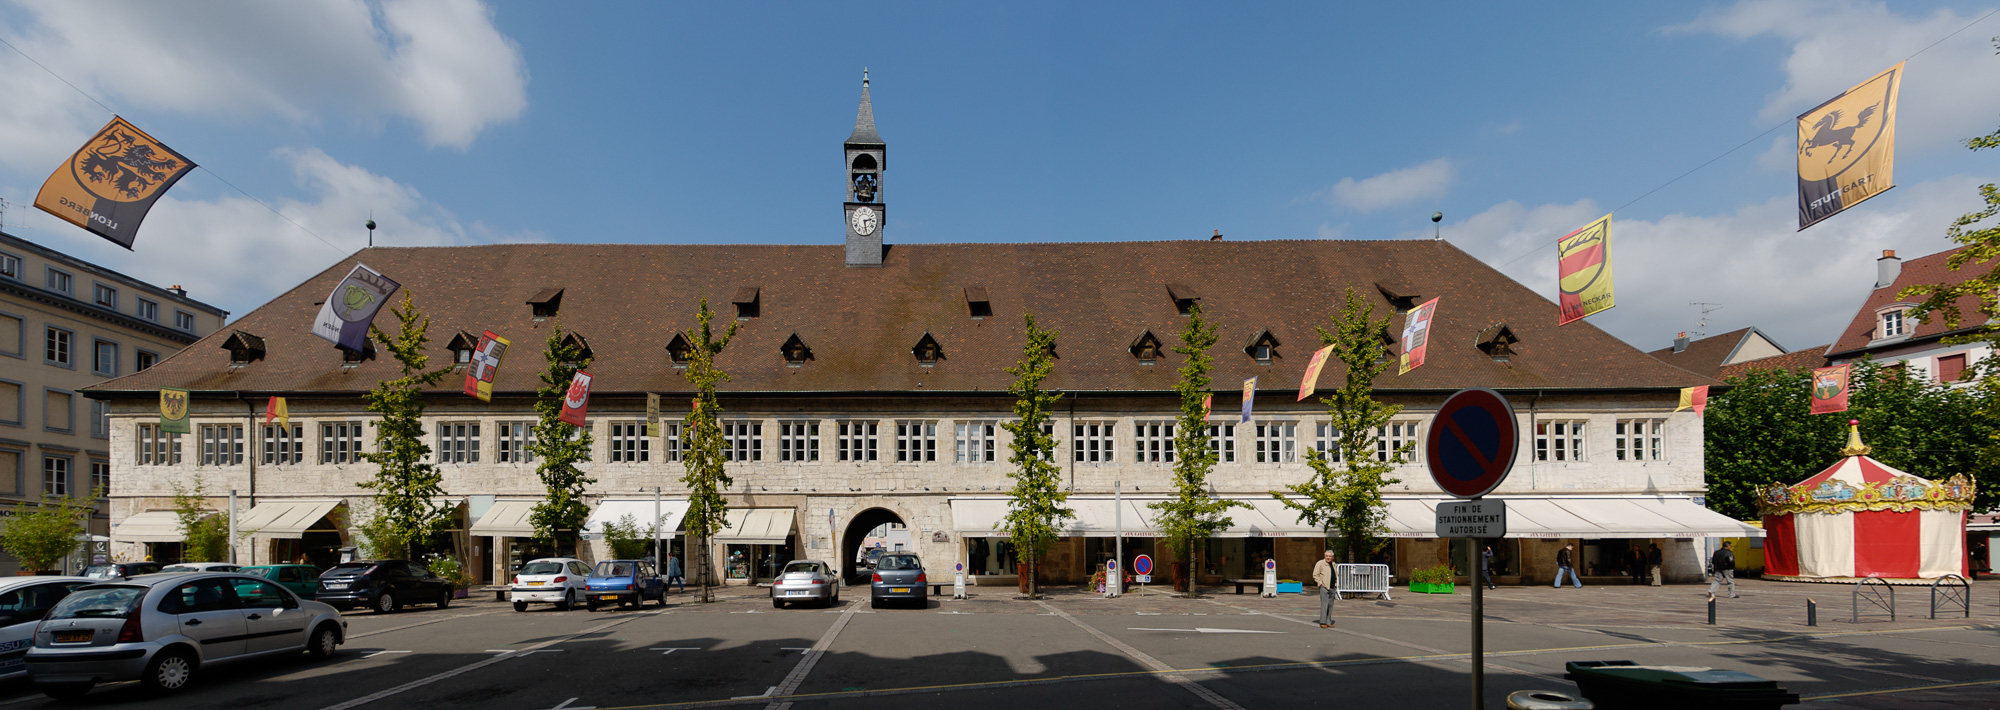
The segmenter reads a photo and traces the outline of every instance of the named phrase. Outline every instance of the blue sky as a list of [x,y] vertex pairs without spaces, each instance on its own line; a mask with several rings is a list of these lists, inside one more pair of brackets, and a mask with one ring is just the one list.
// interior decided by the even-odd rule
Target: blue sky
[[[0,47],[0,192],[8,231],[244,313],[362,245],[371,211],[384,244],[465,244],[498,242],[839,243],[840,143],[852,126],[862,67],[870,68],[877,119],[891,156],[885,181],[890,243],[1195,239],[1220,229],[1231,239],[1428,239],[1432,211],[1444,211],[1444,237],[1552,297],[1555,238],[1622,204],[1613,229],[1619,306],[1590,320],[1643,349],[1660,348],[1699,317],[1688,301],[1718,302],[1708,333],[1754,324],[1793,349],[1831,341],[1867,293],[1880,249],[1916,256],[1949,248],[1943,230],[1999,172],[2000,156],[1968,153],[1958,141],[2000,127],[2000,61],[1991,44],[2000,27],[1993,5],[1952,2],[1609,3],[1521,10],[1495,3],[1238,6],[1080,3],[727,5],[509,2],[78,3],[0,2],[0,36],[203,166],[171,191],[127,252],[29,207],[42,179],[110,114],[17,55]],[[1796,232],[1791,117],[1957,31],[1910,61],[1900,109],[1896,189],[1805,232]],[[279,219],[216,178],[218,174],[334,244],[330,246]],[[1707,168],[1631,202],[1717,155]]]

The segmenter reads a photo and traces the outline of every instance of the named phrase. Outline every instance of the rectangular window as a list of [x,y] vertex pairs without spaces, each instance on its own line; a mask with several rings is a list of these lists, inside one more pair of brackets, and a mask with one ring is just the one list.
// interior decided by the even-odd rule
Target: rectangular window
[[1581,461],[1585,459],[1586,421],[1538,421],[1535,425],[1536,461]]
[[1175,459],[1175,421],[1140,421],[1135,424],[1135,461],[1141,463],[1173,463]]
[[44,393],[43,430],[70,433],[74,431],[73,404],[75,398],[72,393],[45,388]]
[[70,459],[56,456],[45,456],[43,460],[43,491],[44,495],[63,496],[69,495],[70,472]]
[[162,465],[179,464],[181,460],[180,434],[165,432],[156,424],[141,424],[137,426],[136,461],[137,465]]
[[960,421],[955,424],[955,447],[954,460],[959,463],[990,463],[996,460],[996,450],[995,446],[997,423],[993,421]]
[[108,496],[110,489],[110,465],[108,461],[98,460],[91,460],[90,465],[90,480],[91,490],[100,498]]
[[806,420],[779,421],[780,449],[780,461],[797,463],[818,461],[819,451],[819,441],[818,422]]
[[25,358],[26,331],[23,319],[16,315],[0,312],[0,355],[18,358]]
[[118,375],[119,347],[116,343],[102,340],[94,340],[93,374],[110,377]]
[[158,303],[144,298],[136,298],[136,304],[135,315],[140,318],[152,322],[158,322]]
[[[1394,453],[1418,441],[1418,421],[1408,421],[1406,422],[1394,422],[1378,427],[1377,456],[1378,461],[1386,462],[1391,460]],[[1409,451],[1404,453],[1403,463],[1409,464],[1417,462],[1417,454],[1413,446]]]
[[135,371],[142,371],[148,369],[157,363],[158,356],[154,353],[143,351],[136,351],[135,364]]
[[499,438],[498,443],[497,460],[501,463],[524,463],[533,461],[532,447],[534,422],[516,422],[501,422],[497,424]]
[[18,257],[8,254],[0,253],[0,277],[17,280],[21,280],[21,262]]
[[1073,422],[1073,461],[1078,462],[1108,463],[1115,460],[1114,443],[1115,422],[1102,421]]
[[1235,463],[1235,451],[1234,424],[1211,424],[1208,428],[1209,445],[1211,452],[1215,454],[1217,463]]
[[690,447],[691,432],[685,421],[668,421],[662,420],[661,425],[663,444],[663,461],[672,462],[678,462],[683,460]]
[[1341,462],[1340,432],[1333,422],[1329,421],[1315,422],[1315,448],[1320,451],[1328,462]]
[[1296,422],[1284,422],[1254,422],[1255,450],[1255,461],[1261,463],[1291,463],[1295,461],[1296,429]]
[[1937,359],[1937,377],[1940,382],[1949,383],[1958,381],[1966,368],[1967,354],[1960,354],[1942,356]]
[[176,310],[175,317],[175,328],[192,333],[196,330],[196,320],[194,314],[184,311]]
[[873,421],[841,421],[837,423],[836,442],[839,461],[878,461],[878,423]]
[[73,280],[71,274],[57,270],[49,267],[46,271],[46,278],[45,283],[48,290],[73,295]]
[[625,463],[646,462],[650,460],[650,443],[645,434],[645,421],[629,421],[627,422],[612,422],[610,426],[609,449],[610,461],[614,463]]
[[262,427],[263,433],[262,462],[267,465],[291,465],[303,463],[304,458],[303,424],[293,424],[289,427],[278,424],[267,424]]
[[434,453],[436,462],[460,464],[479,462],[480,434],[480,425],[476,422],[441,422],[436,425],[437,441]]
[[94,284],[93,294],[94,296],[93,300],[98,305],[113,309],[117,309],[117,300],[118,292],[116,288],[111,287],[101,284]]
[[73,334],[69,331],[51,326],[46,328],[45,343],[45,363],[66,367],[73,367],[72,352]]
[[[22,383],[12,381],[0,380],[0,424],[15,426],[23,426],[25,419],[25,390]],[[4,477],[4,472],[0,472],[0,477]]]
[[1665,461],[1664,439],[1665,419],[1625,419],[1616,421],[1614,432],[1615,436],[1614,450],[1617,460],[1638,461]]
[[108,439],[110,422],[109,418],[110,402],[99,400],[90,400],[91,410],[91,434],[92,438]]
[[741,420],[721,423],[724,442],[725,461],[746,462],[762,461],[761,422]]
[[242,425],[202,425],[200,429],[201,445],[201,457],[198,464],[205,466],[225,466],[242,464],[244,459],[243,444],[244,431]]
[[1905,320],[1903,312],[1898,310],[1883,313],[1881,317],[1881,338],[1897,337],[1903,334],[1905,330]]
[[936,423],[932,421],[897,421],[896,426],[896,461],[901,462],[931,462],[936,460]]
[[360,462],[358,455],[361,451],[362,421],[343,421],[321,423],[321,437],[320,464],[343,464]]

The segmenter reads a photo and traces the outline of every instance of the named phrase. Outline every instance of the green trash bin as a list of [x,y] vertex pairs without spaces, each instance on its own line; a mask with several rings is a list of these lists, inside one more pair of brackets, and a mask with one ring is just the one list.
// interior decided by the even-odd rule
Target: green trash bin
[[1746,710],[1773,709],[1801,702],[1799,696],[1778,686],[1776,682],[1738,671],[1682,666],[1646,665],[1621,661],[1576,661],[1567,663],[1565,679],[1575,682],[1581,694],[1603,709],[1701,708],[1705,710]]

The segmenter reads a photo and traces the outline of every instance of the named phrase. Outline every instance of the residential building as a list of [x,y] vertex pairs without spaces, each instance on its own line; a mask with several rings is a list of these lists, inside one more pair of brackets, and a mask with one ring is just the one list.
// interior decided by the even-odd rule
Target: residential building
[[1968,277],[1990,271],[1993,265],[1968,264],[1966,270],[1952,271],[1947,261],[1966,247],[1961,247],[1903,262],[1893,250],[1885,250],[1877,262],[1877,279],[1851,320],[1828,349],[1827,358],[1833,364],[1853,362],[1866,358],[1894,367],[1905,367],[1912,375],[1943,382],[1956,381],[1969,367],[1992,353],[1984,343],[1949,344],[1944,341],[1955,336],[1971,334],[1990,322],[1979,310],[1979,298],[1967,295],[1956,303],[1963,318],[1955,329],[1947,327],[1941,314],[1933,314],[1920,321],[1909,316],[1909,310],[1922,300],[1900,296],[1903,290],[1911,286],[1962,282]]

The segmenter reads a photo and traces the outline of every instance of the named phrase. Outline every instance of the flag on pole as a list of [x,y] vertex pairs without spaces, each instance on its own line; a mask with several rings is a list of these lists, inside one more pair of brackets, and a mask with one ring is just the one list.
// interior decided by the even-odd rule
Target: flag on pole
[[1203,415],[1204,421],[1209,421],[1212,417],[1212,402],[1214,394],[1212,392],[1206,394],[1203,401]]
[[399,288],[399,284],[362,264],[358,264],[336,286],[323,303],[313,327],[313,334],[334,343],[341,348],[358,353],[364,351],[369,327],[378,311]]
[[1404,347],[1400,360],[1399,375],[1404,374],[1424,364],[1427,351],[1428,331],[1440,298],[1433,298],[1410,311],[1407,316],[1402,335]]
[[1700,386],[1680,389],[1680,401],[1674,412],[1692,408],[1697,416],[1701,416],[1705,409],[1709,386]]
[[290,430],[289,416],[286,398],[278,396],[271,396],[267,403],[265,424],[271,423],[275,418],[284,429]]
[[1241,421],[1248,424],[1251,420],[1257,377],[1250,377],[1243,382],[1243,392],[1241,408]]
[[574,375],[566,394],[558,419],[579,427],[586,427],[586,419],[592,376],[582,371],[577,371]]
[[165,432],[186,434],[190,432],[188,416],[189,412],[190,396],[188,390],[176,388],[164,387],[160,389],[160,430]]
[[462,393],[490,403],[494,380],[507,348],[511,345],[511,341],[488,330],[483,332],[471,355],[471,364],[468,369]]
[[1324,365],[1334,346],[1328,345],[1315,352],[1309,362],[1302,380],[1297,401],[1302,401],[1316,391],[1317,381]]
[[1893,187],[1893,162],[1896,107],[1905,64],[1900,63],[1797,117],[1799,231],[1824,220],[1845,209]]
[[1613,273],[1609,249],[1612,215],[1608,214],[1563,237],[1558,243],[1559,275],[1559,325],[1564,325],[1613,307]]
[[659,395],[654,393],[648,393],[646,407],[646,436],[651,437],[661,436],[660,415],[661,400]]
[[1850,365],[1844,364],[1836,366],[1815,369],[1812,376],[1811,403],[1810,413],[1815,414],[1832,413],[1845,411],[1849,409],[1850,379]]
[[120,117],[116,116],[45,181],[33,203],[36,207],[131,250],[139,226],[157,199],[196,165]]

